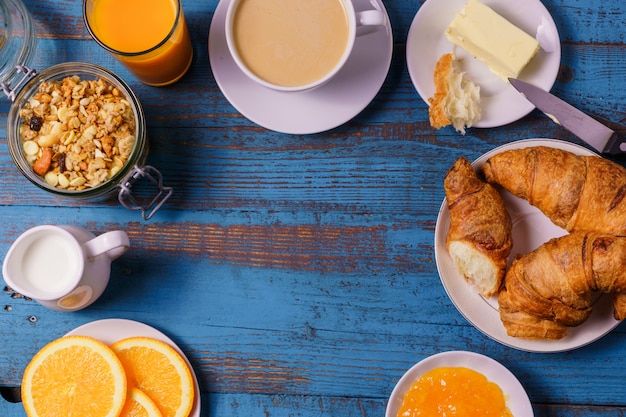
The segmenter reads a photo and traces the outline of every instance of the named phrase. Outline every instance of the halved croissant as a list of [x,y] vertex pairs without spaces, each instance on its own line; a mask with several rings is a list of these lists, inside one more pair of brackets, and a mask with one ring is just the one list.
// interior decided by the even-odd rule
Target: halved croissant
[[450,226],[446,241],[447,249],[460,274],[483,295],[488,297],[498,293],[506,270],[507,262],[512,246],[511,220],[500,195],[494,187],[478,178],[470,162],[465,157],[458,158],[445,176],[444,185],[448,207],[450,212]]
[[568,231],[579,230],[589,230],[618,235],[626,235],[626,169],[620,165],[604,158],[595,156],[579,156],[564,150],[541,146],[504,151],[493,156],[483,166],[483,172],[487,181],[501,186],[516,196],[524,199],[541,210],[552,222]]
[[[559,338],[565,335],[566,327],[577,326],[586,320],[591,312],[594,292],[613,293],[618,301],[626,294],[626,238],[594,232],[575,231],[562,237],[552,239],[528,254],[516,258],[507,272],[504,285],[498,297],[501,319],[509,335],[517,337],[534,338]],[[546,325],[551,326],[549,337],[546,332]],[[561,332],[554,331],[560,328]]]

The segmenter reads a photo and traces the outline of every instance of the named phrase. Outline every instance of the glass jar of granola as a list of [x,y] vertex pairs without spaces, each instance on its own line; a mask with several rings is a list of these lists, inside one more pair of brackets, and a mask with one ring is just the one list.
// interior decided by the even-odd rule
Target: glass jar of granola
[[80,200],[101,200],[116,195],[121,204],[128,209],[141,210],[144,219],[149,219],[171,195],[173,189],[163,186],[161,172],[150,166],[144,165],[148,151],[145,116],[139,100],[123,80],[105,68],[89,63],[71,62],[53,66],[38,73],[29,74],[29,79],[15,96],[7,118],[7,141],[10,153],[19,170],[35,185],[54,195]]

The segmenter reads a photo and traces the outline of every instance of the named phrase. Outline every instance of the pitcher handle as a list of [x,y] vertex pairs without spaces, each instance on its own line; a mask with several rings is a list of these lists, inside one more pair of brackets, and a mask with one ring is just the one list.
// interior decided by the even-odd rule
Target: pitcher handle
[[128,235],[124,231],[116,230],[104,233],[84,243],[83,246],[88,260],[92,260],[96,257],[104,254],[112,260],[117,258],[127,251],[130,246]]

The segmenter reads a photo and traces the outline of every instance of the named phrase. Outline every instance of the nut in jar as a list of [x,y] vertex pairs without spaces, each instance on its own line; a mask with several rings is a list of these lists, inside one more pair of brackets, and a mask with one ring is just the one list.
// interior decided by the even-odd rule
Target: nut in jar
[[[147,156],[147,138],[143,111],[135,95],[122,80],[104,68],[84,63],[69,63],[58,65],[43,71],[30,80],[18,94],[9,112],[7,138],[12,157],[24,175],[36,185],[54,194],[77,199],[90,199],[109,196],[117,191],[119,200],[125,208],[142,211],[144,219],[149,219],[171,194],[173,189],[163,186],[160,172],[149,166],[142,166]],[[132,184],[143,179],[155,189],[154,195],[140,201],[132,195]]]

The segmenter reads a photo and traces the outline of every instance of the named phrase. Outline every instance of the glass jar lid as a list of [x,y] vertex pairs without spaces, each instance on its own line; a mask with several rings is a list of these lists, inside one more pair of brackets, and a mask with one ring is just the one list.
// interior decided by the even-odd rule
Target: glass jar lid
[[21,0],[2,0],[0,3],[0,83],[5,93],[9,87],[16,87],[13,85],[27,70],[20,69],[20,66],[29,67],[36,48],[36,34],[33,20],[29,12]]

